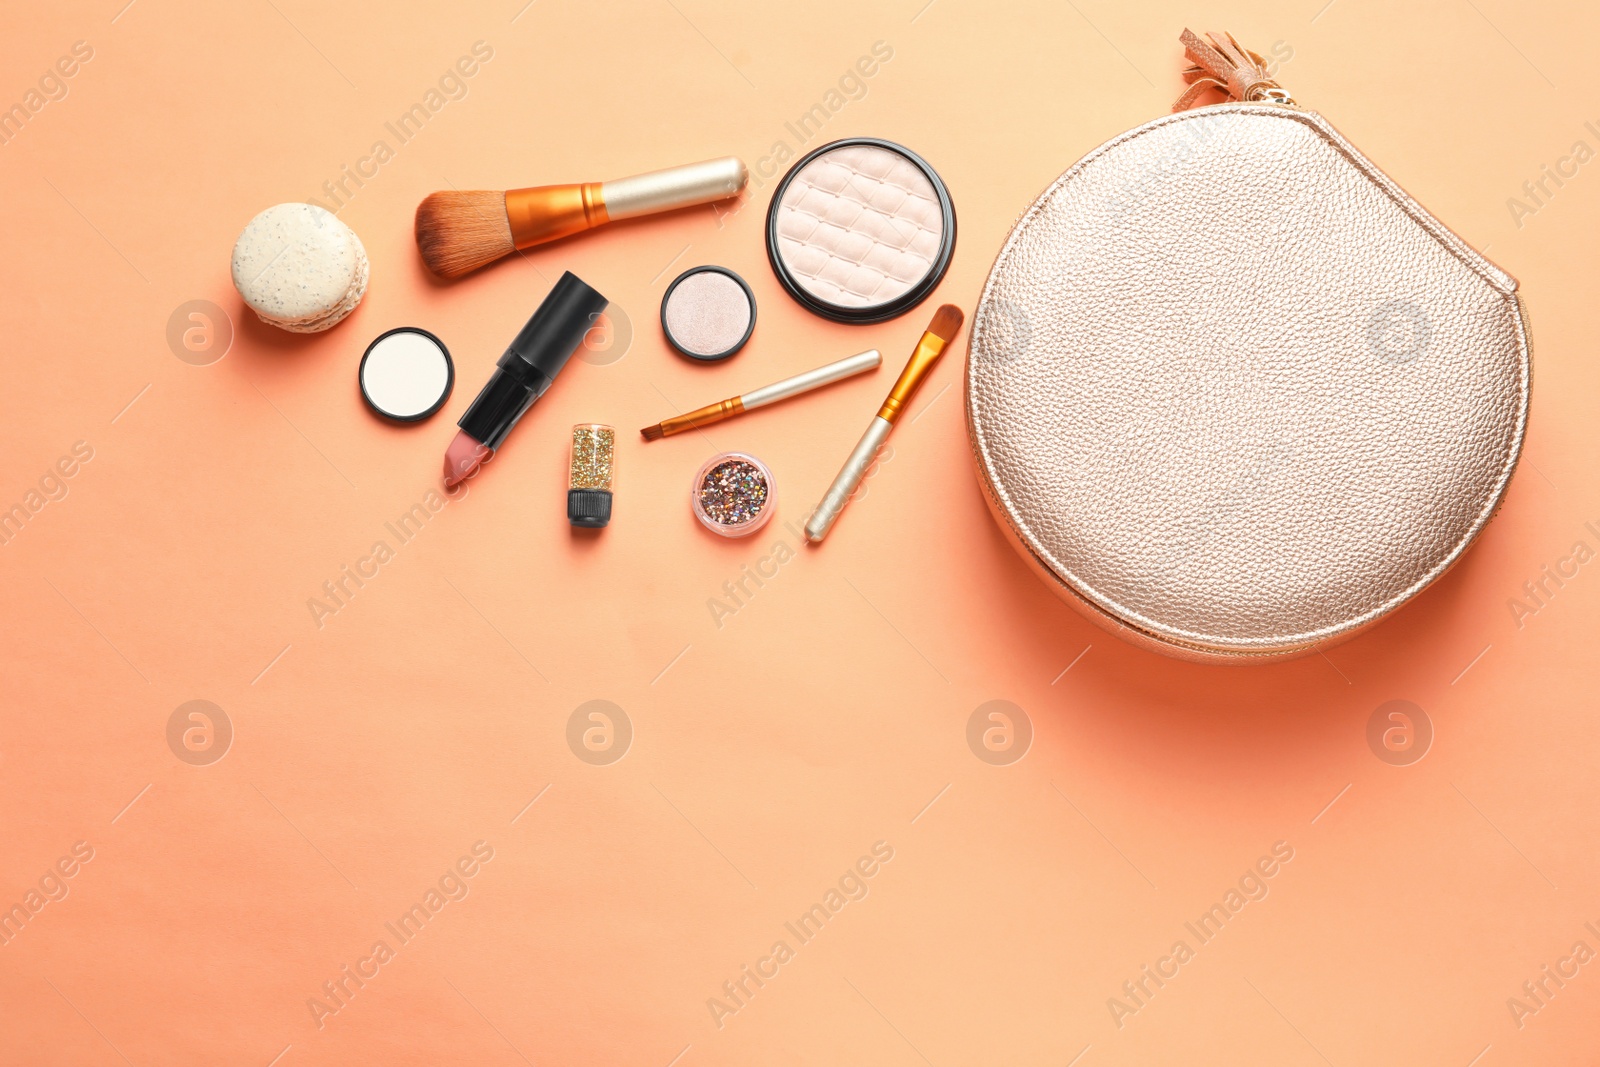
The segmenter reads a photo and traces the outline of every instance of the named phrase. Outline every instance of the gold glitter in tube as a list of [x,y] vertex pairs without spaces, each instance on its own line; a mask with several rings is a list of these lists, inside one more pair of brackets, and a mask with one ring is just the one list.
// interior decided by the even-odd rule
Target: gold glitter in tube
[[612,490],[615,431],[612,426],[600,424],[578,424],[573,427],[569,471],[569,489]]

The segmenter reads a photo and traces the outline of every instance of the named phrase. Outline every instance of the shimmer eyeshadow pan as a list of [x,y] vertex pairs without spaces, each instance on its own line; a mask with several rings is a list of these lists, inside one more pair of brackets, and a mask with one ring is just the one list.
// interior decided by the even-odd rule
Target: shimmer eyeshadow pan
[[708,265],[692,268],[675,279],[664,294],[661,307],[661,323],[666,338],[678,352],[695,360],[711,362],[727,359],[743,348],[753,332],[756,316],[755,300],[747,283],[736,273],[726,268]]
[[836,321],[860,324],[882,322],[910,310],[931,294],[948,269],[955,243],[957,221],[947,188],[932,167],[910,150],[888,141],[858,137],[825,145],[802,157],[785,176],[773,196],[767,219],[767,251],[774,273],[790,295],[809,310]]

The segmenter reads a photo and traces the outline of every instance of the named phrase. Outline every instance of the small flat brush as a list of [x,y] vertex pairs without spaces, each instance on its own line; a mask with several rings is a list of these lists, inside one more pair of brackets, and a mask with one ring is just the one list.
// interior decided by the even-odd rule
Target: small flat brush
[[938,309],[892,390],[805,526],[807,540],[817,544],[824,539],[875,458],[878,451],[925,378],[962,325],[963,313],[953,305],[945,304]]
[[545,186],[505,191],[443,191],[430,194],[417,207],[414,233],[421,257],[431,272],[447,280],[459,277],[521,249],[566,237],[614,221],[707,203],[737,195],[744,188],[749,173],[737,157],[724,157],[606,182]]
[[808,392],[844,378],[881,366],[881,354],[876,350],[869,350],[740,395],[666,420],[640,430],[645,439],[652,441],[739,415],[748,411]]

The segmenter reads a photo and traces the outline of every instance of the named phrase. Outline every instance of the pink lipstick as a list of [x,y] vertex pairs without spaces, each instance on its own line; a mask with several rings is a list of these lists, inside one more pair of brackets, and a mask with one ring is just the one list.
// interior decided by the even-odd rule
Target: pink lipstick
[[447,448],[444,463],[444,484],[450,488],[476,473],[495,453],[521,417],[546,392],[609,302],[606,298],[569,271],[561,277],[497,362],[495,372],[457,423],[460,431]]
[[446,487],[451,487],[474,475],[484,462],[493,454],[492,450],[470,436],[464,431],[459,431],[447,448],[444,463],[444,475]]

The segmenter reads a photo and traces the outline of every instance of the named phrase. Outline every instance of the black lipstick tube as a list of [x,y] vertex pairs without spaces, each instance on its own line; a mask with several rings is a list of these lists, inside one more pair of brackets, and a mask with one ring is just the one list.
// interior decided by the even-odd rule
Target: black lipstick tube
[[463,432],[491,450],[497,450],[522,415],[544,394],[610,301],[571,272],[564,273],[497,362],[497,368],[457,424]]

